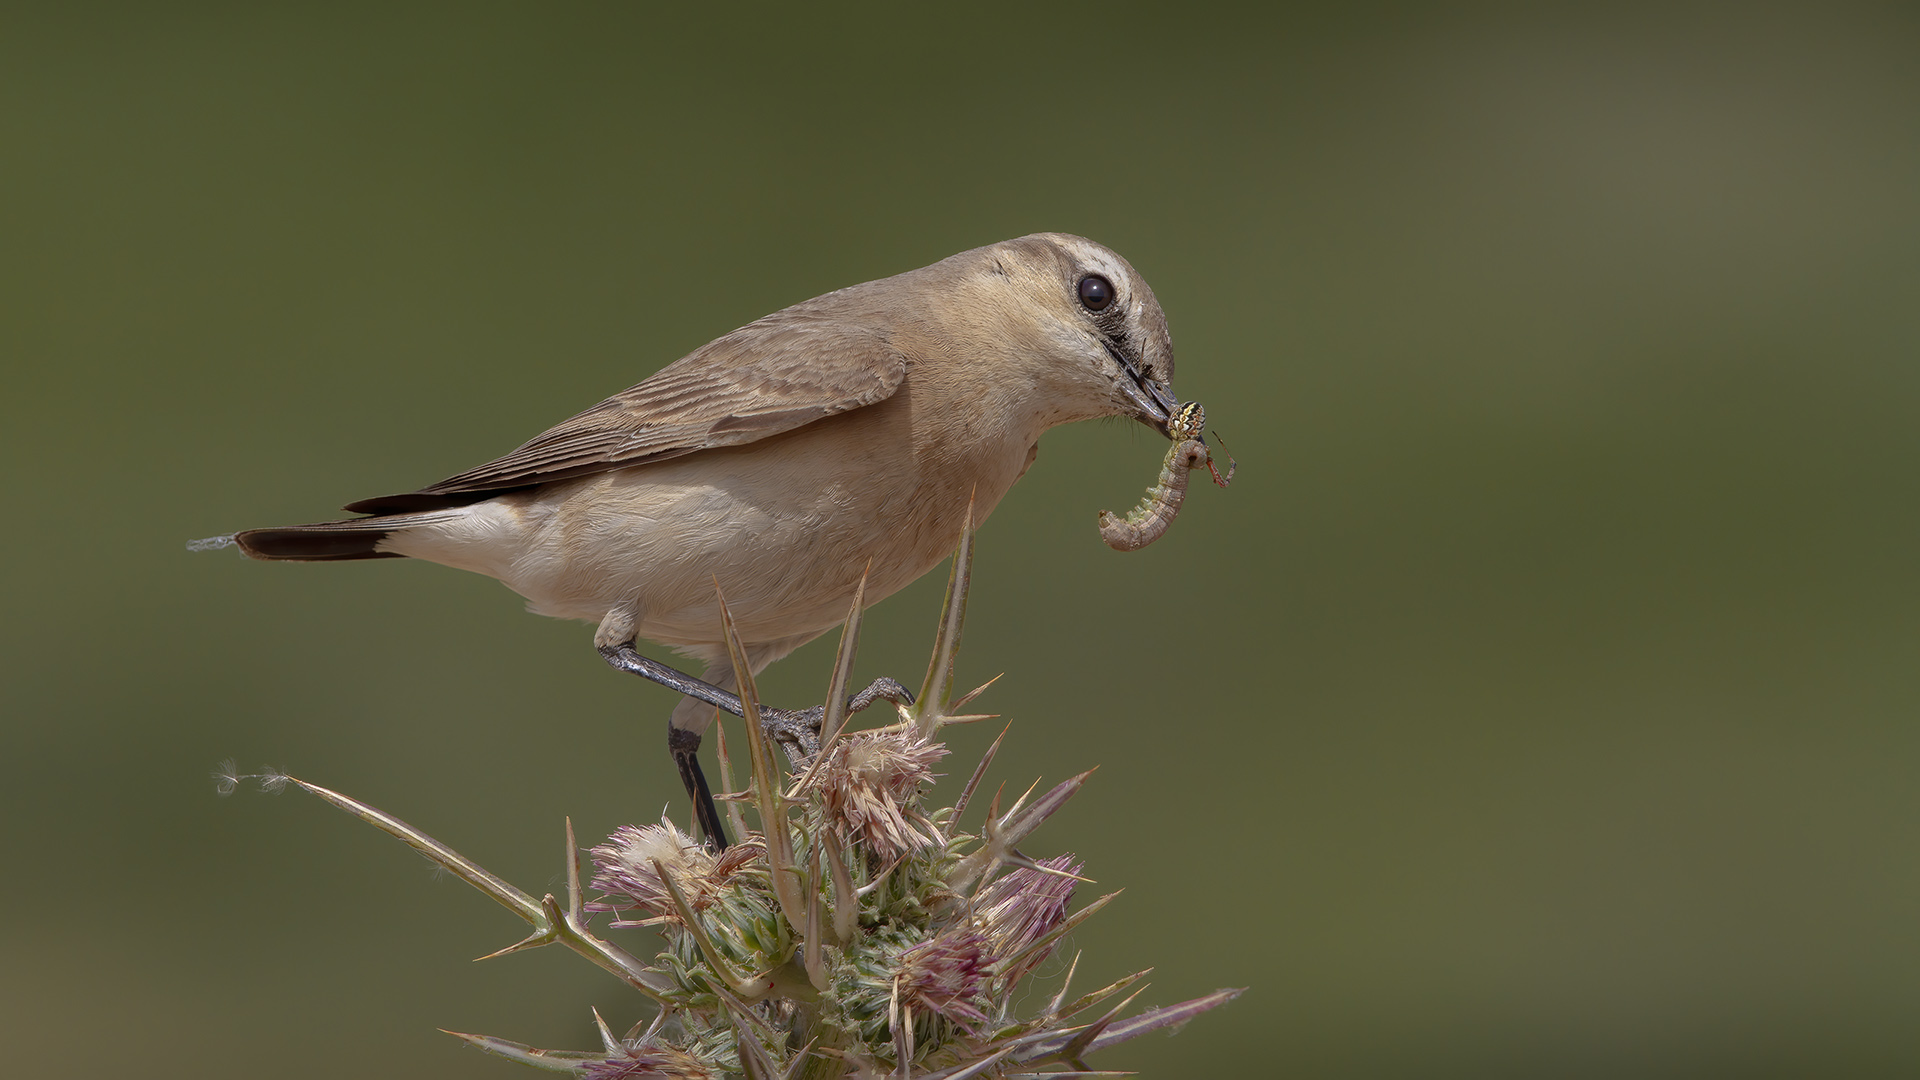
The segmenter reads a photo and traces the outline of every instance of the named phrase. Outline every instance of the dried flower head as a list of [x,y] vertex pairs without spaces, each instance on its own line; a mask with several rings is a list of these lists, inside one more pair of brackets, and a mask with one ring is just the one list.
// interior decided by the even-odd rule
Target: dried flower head
[[828,820],[842,839],[868,847],[882,862],[890,862],[905,853],[935,843],[936,830],[911,804],[923,786],[935,779],[930,767],[949,753],[944,746],[907,729],[851,734],[828,747],[813,776]]
[[596,871],[591,886],[604,894],[601,900],[586,905],[589,911],[642,911],[648,919],[616,921],[615,925],[643,925],[659,919],[677,918],[669,890],[659,876],[659,867],[671,874],[697,911],[711,902],[716,859],[695,839],[679,830],[664,815],[659,825],[620,827],[606,842],[590,850]]

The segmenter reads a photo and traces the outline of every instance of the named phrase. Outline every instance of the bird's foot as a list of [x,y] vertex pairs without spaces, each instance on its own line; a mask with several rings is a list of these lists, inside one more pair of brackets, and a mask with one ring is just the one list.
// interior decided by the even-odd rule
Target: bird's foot
[[[820,739],[825,710],[823,705],[801,710],[780,710],[762,706],[762,731],[783,748],[790,760],[797,764],[810,758],[820,750]],[[882,677],[848,699],[848,712],[859,712],[882,700],[891,701],[901,705],[912,705],[915,696],[894,678]]]
[[[598,651],[611,666],[643,677],[740,717],[744,715],[744,706],[739,696],[718,686],[686,674],[641,654],[630,641],[601,644]],[[715,850],[724,850],[729,843],[719,813],[699,765],[697,754],[701,740],[698,732],[669,727],[669,744],[702,831]],[[797,710],[780,710],[761,707],[762,730],[785,750],[791,762],[798,766],[818,752],[825,707]],[[849,699],[848,710],[857,712],[883,699],[911,705],[915,696],[896,680],[882,677]]]

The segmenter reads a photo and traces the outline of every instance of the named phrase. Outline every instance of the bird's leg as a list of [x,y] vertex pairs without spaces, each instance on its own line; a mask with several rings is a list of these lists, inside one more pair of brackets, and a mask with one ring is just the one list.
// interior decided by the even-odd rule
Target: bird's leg
[[739,696],[714,684],[687,674],[640,654],[629,641],[624,643],[599,646],[598,651],[609,664],[617,669],[649,679],[685,695],[705,702],[737,716],[744,716],[744,710]]
[[684,786],[692,802],[700,832],[718,850],[725,850],[729,843],[725,828],[707,782],[701,769],[697,755],[702,740],[700,733],[670,726],[668,743]]
[[[744,716],[744,707],[738,695],[642,655],[628,642],[598,645],[598,650],[610,666],[648,679],[737,716]],[[702,739],[698,732],[670,727],[668,742],[688,795],[693,801],[700,828],[722,850],[729,844],[696,755]],[[780,744],[791,762],[799,763],[818,751],[824,705],[802,710],[784,710],[761,706],[761,731]],[[883,699],[911,705],[914,695],[895,679],[881,677],[848,700],[849,711],[858,712]]]

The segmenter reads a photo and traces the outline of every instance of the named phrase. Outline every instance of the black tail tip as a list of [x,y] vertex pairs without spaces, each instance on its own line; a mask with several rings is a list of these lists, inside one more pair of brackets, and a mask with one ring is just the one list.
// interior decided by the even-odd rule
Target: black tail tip
[[396,553],[376,550],[377,545],[389,534],[384,530],[333,530],[322,528],[297,526],[242,531],[229,538],[248,556],[255,559],[289,561],[338,561],[405,557]]

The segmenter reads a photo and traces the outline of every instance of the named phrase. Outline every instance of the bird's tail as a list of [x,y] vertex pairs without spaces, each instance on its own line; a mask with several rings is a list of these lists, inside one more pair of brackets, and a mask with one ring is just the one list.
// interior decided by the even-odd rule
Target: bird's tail
[[[302,561],[336,561],[406,557],[397,552],[379,550],[378,545],[391,534],[402,529],[435,523],[458,515],[462,510],[437,511],[373,516],[330,522],[242,531],[230,538],[248,557],[265,560]],[[197,540],[205,546],[226,546]]]

